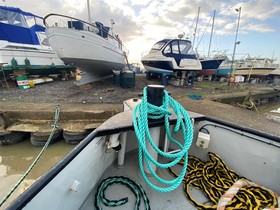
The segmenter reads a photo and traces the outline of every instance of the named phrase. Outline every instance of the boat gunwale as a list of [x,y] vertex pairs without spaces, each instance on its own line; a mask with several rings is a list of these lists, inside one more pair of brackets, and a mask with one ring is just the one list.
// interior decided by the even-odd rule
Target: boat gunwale
[[[117,128],[113,127],[105,129],[97,129],[92,132],[82,141],[69,153],[61,160],[55,165],[47,172],[38,179],[29,189],[24,192],[9,205],[5,210],[11,210],[22,209],[55,177],[80,153],[94,138],[102,136],[106,134],[107,135],[118,133],[124,131],[130,130],[134,130],[134,126],[130,123],[123,126],[122,125]],[[241,133],[244,132],[274,141],[280,144],[280,137],[259,131],[251,128],[245,127],[228,122],[212,117],[201,115],[200,116],[190,117],[194,119],[194,122],[208,121],[214,123],[215,123],[235,129],[240,130],[240,135],[244,135]],[[165,123],[163,121],[159,122],[149,123],[149,127],[154,127],[161,126]],[[170,125],[171,125],[176,123],[176,119],[170,119]],[[262,141],[256,138],[252,138],[255,140],[272,145],[271,143]],[[110,118],[105,122],[110,121],[114,116]]]

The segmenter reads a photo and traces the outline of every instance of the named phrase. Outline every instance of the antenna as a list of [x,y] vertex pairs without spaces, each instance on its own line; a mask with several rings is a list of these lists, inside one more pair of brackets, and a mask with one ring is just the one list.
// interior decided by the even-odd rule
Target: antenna
[[115,23],[113,19],[110,20],[111,24],[111,29],[113,32],[113,26]]

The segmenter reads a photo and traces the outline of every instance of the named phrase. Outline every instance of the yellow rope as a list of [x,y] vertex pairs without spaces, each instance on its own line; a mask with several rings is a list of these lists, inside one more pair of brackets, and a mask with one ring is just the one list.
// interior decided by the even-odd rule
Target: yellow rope
[[[221,158],[217,155],[213,153],[209,152],[208,154],[209,160],[208,162],[203,162],[198,158],[193,156],[189,156],[188,171],[183,181],[184,183],[184,193],[191,203],[197,207],[197,209],[218,209],[216,208],[229,210],[238,209],[254,210],[274,207],[278,207],[278,196],[270,190],[264,187],[257,185],[248,185],[240,187],[235,195],[229,195],[233,197],[231,199],[224,207],[219,207],[218,204],[221,198],[229,196],[227,190],[231,188],[239,179],[249,181],[241,177],[236,173],[232,170],[227,167]],[[193,198],[190,193],[190,187],[193,187],[203,192],[209,200],[211,204],[208,205],[200,203]],[[171,168],[168,169],[173,176],[177,177],[176,172]],[[184,161],[182,161],[178,164],[183,164]]]

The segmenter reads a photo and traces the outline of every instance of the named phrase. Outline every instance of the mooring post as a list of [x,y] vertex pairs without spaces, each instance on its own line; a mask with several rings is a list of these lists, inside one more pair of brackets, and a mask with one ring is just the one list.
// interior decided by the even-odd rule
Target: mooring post
[[[161,106],[163,103],[164,90],[164,86],[160,85],[148,85],[147,88],[147,101],[152,104],[156,106]],[[159,146],[160,132],[160,127],[152,127],[154,128],[149,128],[149,131],[154,143],[157,147]],[[150,155],[157,161],[158,155],[158,153],[154,150],[146,138],[146,141],[147,149]],[[145,162],[144,165],[144,169],[147,174],[151,174],[150,171],[147,166]],[[157,120],[153,119],[148,119],[149,123],[160,121],[162,119]],[[155,172],[156,170],[156,166],[152,164],[152,168]]]

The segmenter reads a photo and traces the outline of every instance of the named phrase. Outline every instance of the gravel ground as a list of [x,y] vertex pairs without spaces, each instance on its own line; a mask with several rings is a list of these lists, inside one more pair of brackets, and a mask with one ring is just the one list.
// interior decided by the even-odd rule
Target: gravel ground
[[[21,90],[15,87],[10,89],[0,88],[1,98],[2,102],[39,103],[46,103],[89,104],[120,104],[125,100],[136,97],[141,93],[144,87],[149,84],[160,84],[160,80],[146,80],[145,75],[137,75],[135,88],[124,89],[113,83],[112,79],[96,82],[94,84],[81,87],[75,86],[75,80],[71,79],[67,81],[56,80],[50,83],[37,85],[33,88]],[[178,87],[170,85],[166,86],[166,89],[170,92],[172,97],[179,101],[187,110],[235,123],[258,130],[264,131],[274,135],[280,136],[279,123],[269,119],[265,115],[226,104],[212,101],[207,99],[209,95],[225,93],[226,95],[231,94],[227,89],[221,88],[215,88],[208,86],[202,87],[197,84],[192,88],[184,86],[185,87]],[[191,99],[186,95],[191,94],[199,94],[203,92],[204,98],[203,100],[195,100]]]
[[[4,88],[0,89],[3,102],[4,101],[35,102],[50,103],[121,103],[125,100],[136,97],[142,92],[144,86],[151,84],[160,84],[160,80],[147,80],[144,74],[140,75],[137,75],[135,84],[136,84],[135,88],[122,88],[115,84],[114,85],[111,77],[103,81],[98,81],[91,85],[86,85],[82,87],[75,86],[75,80],[73,79],[66,81],[56,80],[50,83],[36,85],[34,88],[30,88],[25,90],[21,90],[17,88],[12,85],[13,87],[8,90]],[[172,95],[176,95],[185,93],[190,92],[194,91],[185,87],[177,87],[169,85],[167,89]]]

